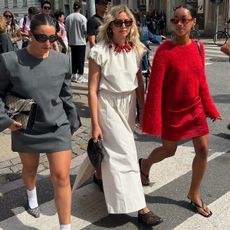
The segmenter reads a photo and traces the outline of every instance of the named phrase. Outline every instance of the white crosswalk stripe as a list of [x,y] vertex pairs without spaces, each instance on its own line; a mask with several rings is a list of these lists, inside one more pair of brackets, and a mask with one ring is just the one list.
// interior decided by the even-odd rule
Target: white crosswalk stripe
[[[145,194],[154,198],[153,193],[163,189],[167,189],[168,185],[172,186],[179,179],[183,178],[187,173],[191,172],[191,167],[194,154],[194,150],[190,142],[186,142],[186,143],[178,147],[177,154],[173,157],[165,160],[158,164],[154,165],[151,170],[150,179],[152,182],[149,187],[144,187]],[[89,184],[73,192],[72,225],[72,229],[81,229],[85,228],[94,229],[104,229],[99,225],[92,224],[104,218],[108,215],[106,209],[103,193],[93,184]],[[223,195],[220,194],[216,200],[208,205],[213,212],[213,216],[210,218],[205,218],[192,212],[184,221],[173,228],[177,230],[194,229],[230,229],[230,190]],[[51,230],[58,229],[58,220],[53,200],[40,205],[41,215],[39,219],[34,219],[25,212],[24,212],[0,222],[0,229],[4,230],[8,229],[12,230],[27,229]],[[229,140],[211,135],[209,148],[211,153],[208,160],[212,162],[224,156],[230,148],[230,144]],[[167,221],[172,221],[175,213],[172,213],[172,217],[164,216],[164,221],[160,226],[167,223]],[[138,229],[138,227],[132,223],[126,223],[123,225],[129,225],[127,229]],[[167,209],[167,204],[160,204],[160,209]],[[138,150],[143,144],[141,141],[137,141]],[[180,188],[176,188],[174,196],[179,193]],[[122,227],[118,229],[126,229],[126,226]],[[186,198],[186,193],[182,199]],[[160,229],[170,229],[166,227]],[[179,186],[183,186],[181,182]],[[177,210],[175,206],[173,210]],[[105,229],[109,229],[104,225]]]

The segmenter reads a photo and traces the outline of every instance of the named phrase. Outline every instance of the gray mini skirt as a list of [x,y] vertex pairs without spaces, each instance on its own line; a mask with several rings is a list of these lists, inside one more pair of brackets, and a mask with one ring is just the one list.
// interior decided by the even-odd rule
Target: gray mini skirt
[[16,131],[11,133],[12,139],[12,151],[16,152],[37,153],[49,153],[62,151],[71,149],[71,136],[70,125],[71,124],[67,123],[55,128],[52,131],[52,129],[44,133],[33,132],[33,131],[29,132],[21,130]]

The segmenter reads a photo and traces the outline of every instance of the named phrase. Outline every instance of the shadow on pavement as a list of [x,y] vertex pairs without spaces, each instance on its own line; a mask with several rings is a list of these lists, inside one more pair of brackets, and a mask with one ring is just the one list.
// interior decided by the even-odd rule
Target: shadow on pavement
[[150,225],[149,227],[138,223],[137,217],[133,217],[125,214],[111,214],[106,217],[103,218],[98,221],[93,223],[94,227],[93,225],[91,228],[88,227],[84,229],[93,229],[96,227],[94,226],[102,227],[108,229],[112,229],[117,228],[121,226],[123,226],[129,223],[131,223],[137,227],[137,229],[152,229],[152,227]]

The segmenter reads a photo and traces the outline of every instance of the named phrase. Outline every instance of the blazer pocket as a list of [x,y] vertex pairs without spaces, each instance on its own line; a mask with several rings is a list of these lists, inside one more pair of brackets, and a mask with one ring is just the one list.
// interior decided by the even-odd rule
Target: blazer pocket
[[64,124],[69,124],[70,123],[68,119],[67,118],[66,114],[64,113],[58,118],[57,118],[56,122],[56,126],[59,127],[63,125]]

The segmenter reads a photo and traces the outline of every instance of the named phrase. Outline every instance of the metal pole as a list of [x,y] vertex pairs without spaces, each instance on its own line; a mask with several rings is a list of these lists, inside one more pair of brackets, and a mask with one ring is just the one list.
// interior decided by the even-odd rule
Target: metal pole
[[216,33],[218,31],[218,27],[219,15],[219,4],[217,4],[216,7]]
[[88,0],[86,1],[87,3],[87,16],[88,18],[92,17],[95,13],[96,12],[95,5],[95,0]]
[[216,4],[216,18],[215,31],[215,40],[217,40],[218,24],[219,19],[218,21],[219,13],[219,4]]

